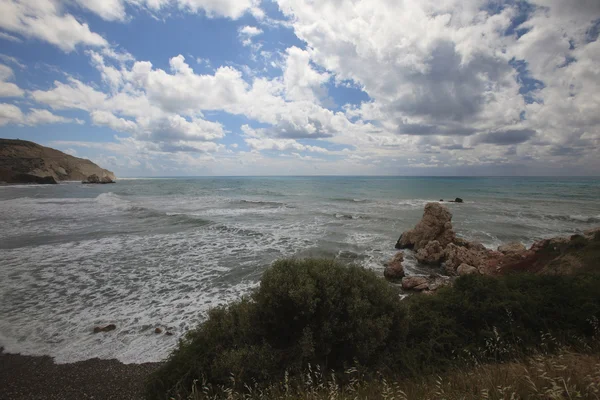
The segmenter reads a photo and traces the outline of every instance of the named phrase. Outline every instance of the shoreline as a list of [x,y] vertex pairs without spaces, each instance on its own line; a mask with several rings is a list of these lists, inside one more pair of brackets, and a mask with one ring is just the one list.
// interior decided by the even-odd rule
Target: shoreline
[[117,360],[102,360],[97,358],[66,364],[56,364],[51,356],[28,356],[6,353],[0,347],[0,399],[22,400],[39,399],[75,400],[86,399],[104,400],[113,399],[144,399],[144,384],[148,376],[159,367],[162,363],[124,364]]

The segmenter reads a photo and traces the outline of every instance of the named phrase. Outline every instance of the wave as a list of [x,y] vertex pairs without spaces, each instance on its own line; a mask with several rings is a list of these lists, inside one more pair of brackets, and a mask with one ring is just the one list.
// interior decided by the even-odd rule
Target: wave
[[237,201],[233,203],[243,204],[247,206],[259,206],[278,207],[286,207],[288,206],[284,203],[272,201],[249,200],[243,200],[245,199]]
[[594,216],[575,214],[546,214],[524,213],[518,213],[517,216],[522,217],[533,219],[543,220],[560,221],[567,222],[600,223],[600,214]]
[[334,218],[341,219],[355,220],[360,219],[370,219],[367,217],[362,215],[358,215],[339,213],[337,213],[333,215],[336,217]]
[[368,199],[347,198],[331,198],[330,200],[338,202],[360,203],[370,203],[373,201]]

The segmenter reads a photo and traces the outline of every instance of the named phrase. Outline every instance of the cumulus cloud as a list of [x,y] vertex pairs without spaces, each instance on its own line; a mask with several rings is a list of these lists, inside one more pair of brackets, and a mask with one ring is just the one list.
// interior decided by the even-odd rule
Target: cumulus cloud
[[0,28],[26,37],[41,40],[52,44],[67,52],[74,51],[77,45],[98,46],[108,46],[107,41],[100,35],[91,31],[87,23],[80,22],[73,15],[64,12],[60,3],[52,0],[1,0],[0,5]]
[[6,65],[0,64],[0,97],[21,97],[24,95],[24,91],[15,84],[11,82],[7,82],[14,78],[14,74],[12,69]]
[[16,125],[25,125],[32,126],[48,124],[63,123],[80,122],[77,120],[67,118],[54,114],[47,110],[39,109],[31,109],[28,113],[23,113],[21,109],[15,105],[4,103],[0,103],[0,126],[11,124]]
[[244,46],[248,46],[252,45],[252,38],[259,35],[263,33],[263,31],[259,28],[252,26],[244,26],[238,29],[238,35]]
[[261,19],[263,14],[259,7],[260,1],[256,0],[75,0],[80,6],[108,21],[122,21],[127,18],[126,7],[128,5],[138,7],[143,7],[153,12],[158,12],[165,8],[172,6],[176,6],[182,11],[194,13],[203,12],[209,17],[225,17],[233,19],[237,19],[249,12]]

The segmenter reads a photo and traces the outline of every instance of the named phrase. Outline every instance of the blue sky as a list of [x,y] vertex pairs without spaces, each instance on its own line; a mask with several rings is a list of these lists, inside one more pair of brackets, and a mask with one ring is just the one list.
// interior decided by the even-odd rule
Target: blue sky
[[383,0],[90,0],[1,0],[0,5],[0,136],[30,140],[90,159],[122,176],[339,174],[364,175],[600,175],[600,120],[597,116],[600,105],[600,46],[597,33],[600,22],[600,3],[594,0],[468,1],[406,1],[396,4]]

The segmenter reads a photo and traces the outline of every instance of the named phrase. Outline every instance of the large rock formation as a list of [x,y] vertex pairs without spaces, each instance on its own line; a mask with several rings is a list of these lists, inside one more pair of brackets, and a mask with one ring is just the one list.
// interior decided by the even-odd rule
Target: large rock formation
[[396,244],[396,248],[401,249],[407,248],[417,250],[423,248],[431,241],[438,241],[440,246],[445,247],[456,239],[451,223],[452,215],[448,209],[438,203],[428,203],[425,207],[423,216],[421,220],[413,229],[403,233]]
[[81,181],[94,174],[101,179],[107,178],[113,181],[117,178],[111,171],[103,169],[89,160],[71,156],[57,150],[39,145],[29,141],[6,139],[0,139],[0,182],[11,183],[56,183],[56,181]]
[[[458,238],[452,228],[450,212],[438,203],[430,203],[425,206],[423,218],[413,229],[402,234],[396,245],[397,248],[413,248],[416,252],[415,257],[421,264],[442,265],[445,273],[451,276],[477,273],[495,275],[519,271],[546,274],[562,274],[584,269],[596,264],[600,258],[600,228],[587,231],[582,235],[574,235],[569,238],[556,238],[537,241],[528,250],[523,244],[514,242],[500,246],[497,251],[488,249],[480,243]],[[420,277],[407,277],[403,279],[404,289],[419,290],[435,290]]]

